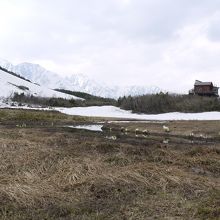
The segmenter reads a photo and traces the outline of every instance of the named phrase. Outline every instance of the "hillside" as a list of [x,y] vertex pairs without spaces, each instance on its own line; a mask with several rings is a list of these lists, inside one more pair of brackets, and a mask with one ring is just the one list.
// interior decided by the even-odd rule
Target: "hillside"
[[45,86],[41,86],[30,81],[16,74],[11,71],[7,71],[2,68],[0,70],[0,86],[1,90],[0,97],[3,98],[11,97],[16,93],[20,94],[23,93],[28,96],[33,95],[33,96],[46,97],[57,97],[67,99],[82,99],[72,95],[66,94],[46,88]]

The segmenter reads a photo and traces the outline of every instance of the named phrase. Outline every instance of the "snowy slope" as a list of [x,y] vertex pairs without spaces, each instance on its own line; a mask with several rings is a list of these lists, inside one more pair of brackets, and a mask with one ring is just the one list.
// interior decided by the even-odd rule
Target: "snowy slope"
[[6,60],[2,59],[0,59],[0,66],[8,70],[12,71],[14,67],[11,63]]
[[132,86],[124,87],[116,86],[110,87],[103,83],[95,81],[82,74],[75,74],[69,77],[62,77],[59,75],[50,71],[49,71],[37,64],[27,63],[22,63],[14,66],[10,62],[0,59],[0,66],[12,71],[28,79],[41,85],[46,86],[53,89],[57,88],[60,89],[67,89],[73,91],[79,91],[88,93],[93,95],[100,96],[104,97],[117,98],[121,96],[136,95],[148,94],[157,93],[161,91],[158,87],[154,86]]
[[117,107],[111,106],[102,106],[100,107],[96,106],[93,106],[89,107],[85,107],[63,108],[56,108],[56,110],[69,115],[78,115],[82,116],[99,117],[108,117],[126,119],[148,120],[220,120],[220,112],[215,112],[193,113],[180,113],[176,112],[151,115],[143,114],[135,114],[130,111],[123,110]]
[[1,87],[0,96],[2,98],[6,98],[11,96],[16,92],[20,94],[20,93],[24,93],[27,95],[31,95],[43,97],[57,97],[71,99],[80,99],[80,98],[73,96],[64,94],[47,88],[43,86],[40,86],[30,82],[26,81],[8,73],[4,71],[0,70],[0,89]]

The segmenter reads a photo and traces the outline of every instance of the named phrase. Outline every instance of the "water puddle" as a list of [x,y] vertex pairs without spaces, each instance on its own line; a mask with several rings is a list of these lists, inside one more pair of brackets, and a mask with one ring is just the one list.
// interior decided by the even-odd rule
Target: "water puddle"
[[99,125],[101,124],[97,125],[83,125],[71,126],[67,126],[67,127],[76,129],[80,129],[94,131],[99,131],[100,132],[101,131],[102,133],[102,129],[103,125]]

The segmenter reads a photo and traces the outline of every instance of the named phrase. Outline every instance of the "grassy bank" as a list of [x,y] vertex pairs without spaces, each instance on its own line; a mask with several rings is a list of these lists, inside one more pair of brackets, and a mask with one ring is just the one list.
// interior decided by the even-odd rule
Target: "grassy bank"
[[43,122],[50,121],[70,121],[79,120],[83,119],[83,117],[77,116],[72,116],[66,115],[56,111],[44,110],[46,111],[35,110],[15,109],[0,109],[0,122],[4,122],[6,123],[11,121],[11,122],[15,121],[22,122],[28,122],[45,121]]

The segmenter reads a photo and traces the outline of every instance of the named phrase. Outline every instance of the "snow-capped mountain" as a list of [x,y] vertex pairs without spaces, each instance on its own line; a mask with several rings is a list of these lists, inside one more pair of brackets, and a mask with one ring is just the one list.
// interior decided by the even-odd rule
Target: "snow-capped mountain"
[[134,86],[122,87],[116,86],[110,87],[103,83],[100,83],[93,80],[82,74],[75,74],[70,77],[62,77],[58,74],[47,70],[41,66],[37,64],[27,63],[23,63],[16,65],[12,65],[10,62],[0,59],[0,66],[1,66],[22,76],[34,82],[52,89],[68,89],[66,90],[85,92],[94,95],[104,97],[113,98],[117,98],[121,96],[126,96],[130,95],[134,96],[137,95],[157,93],[161,91],[158,87],[153,86],[149,87],[139,86]]
[[69,95],[52,90],[47,88],[43,86],[38,85],[26,80],[0,69],[0,89],[1,87],[0,95],[0,99],[5,98],[12,97],[14,93],[18,93],[19,94],[23,93],[26,95],[32,95],[42,97],[56,97],[70,99],[81,99],[75,96]]

